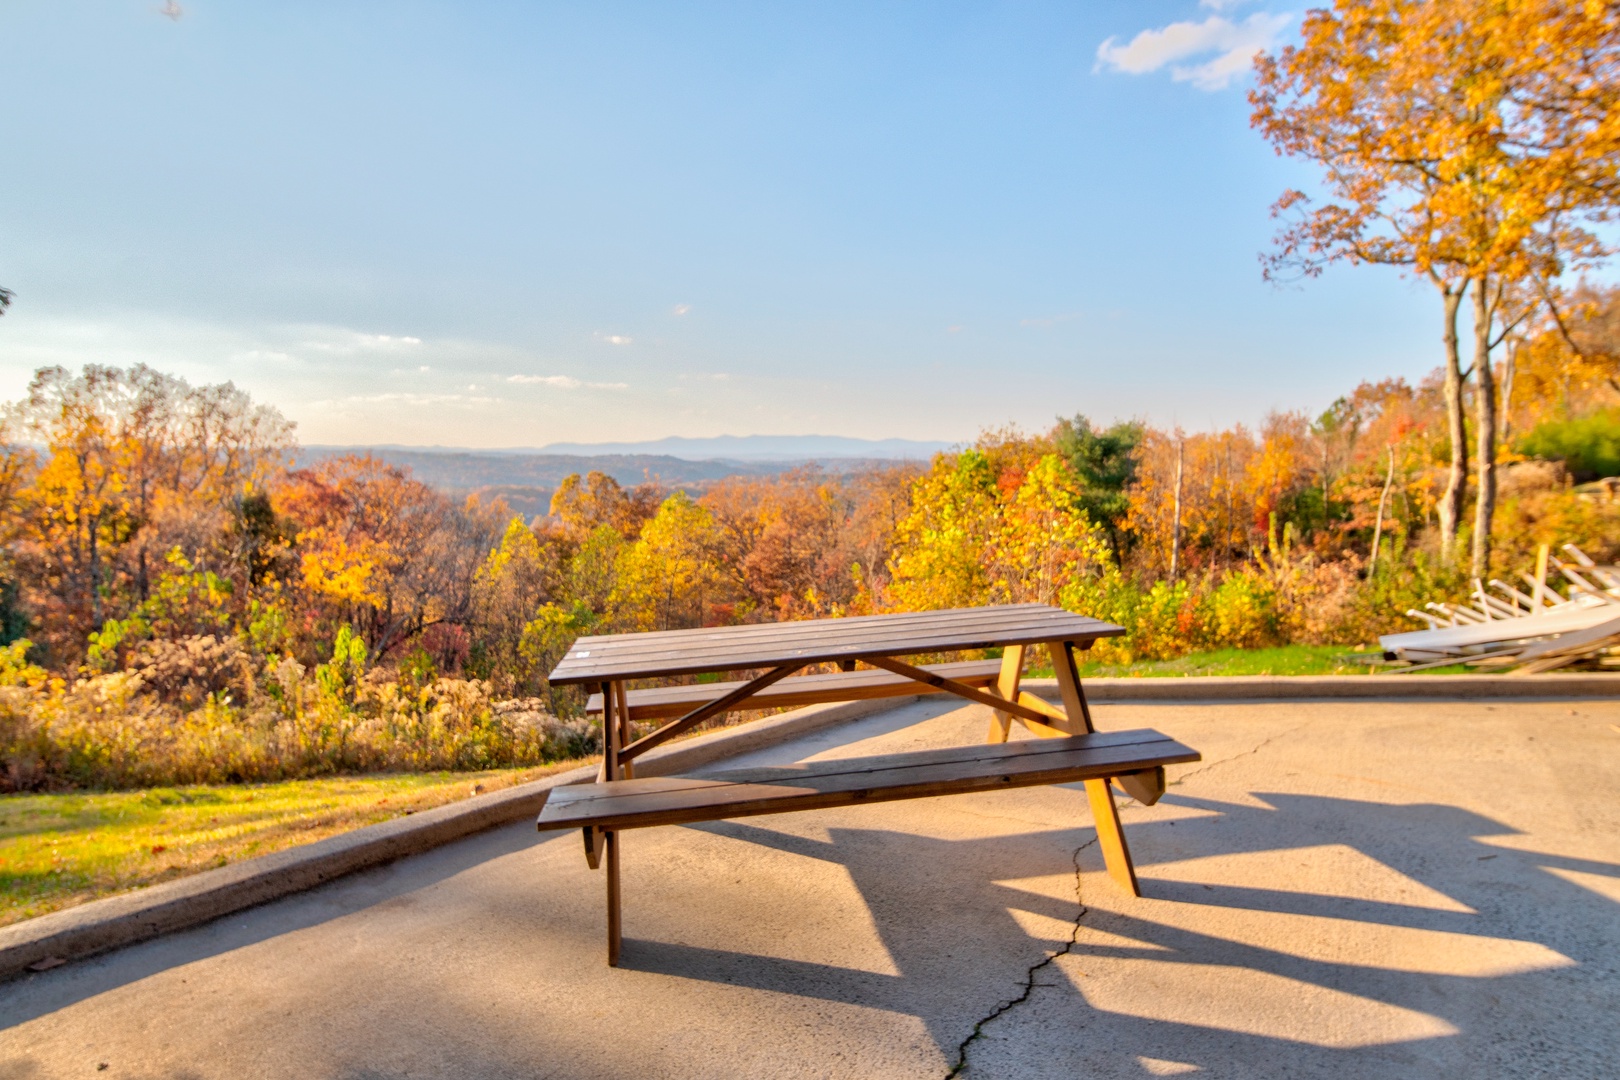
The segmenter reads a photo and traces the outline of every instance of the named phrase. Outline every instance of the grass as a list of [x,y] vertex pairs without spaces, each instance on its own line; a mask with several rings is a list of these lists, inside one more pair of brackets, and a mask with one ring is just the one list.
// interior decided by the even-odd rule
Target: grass
[[0,795],[0,926],[102,897],[283,849],[577,766],[580,762],[561,762],[537,768],[470,773],[384,774],[274,783],[160,788],[137,791]]
[[[1290,646],[1249,650],[1225,649],[1193,654],[1169,660],[1138,661],[1127,664],[1101,663],[1089,660],[1086,654],[1077,654],[1081,677],[1159,677],[1281,675],[1362,675],[1392,668],[1378,662],[1380,651],[1354,649],[1343,646]],[[1460,665],[1429,669],[1432,674],[1467,673],[1470,669]]]

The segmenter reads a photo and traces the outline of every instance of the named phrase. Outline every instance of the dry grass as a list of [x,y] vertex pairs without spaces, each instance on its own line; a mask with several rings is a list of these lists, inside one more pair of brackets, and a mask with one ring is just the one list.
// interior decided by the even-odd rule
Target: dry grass
[[143,791],[0,795],[0,925],[305,843],[578,766],[582,761],[566,761],[533,768],[461,773],[380,774],[250,785],[235,784],[153,788]]

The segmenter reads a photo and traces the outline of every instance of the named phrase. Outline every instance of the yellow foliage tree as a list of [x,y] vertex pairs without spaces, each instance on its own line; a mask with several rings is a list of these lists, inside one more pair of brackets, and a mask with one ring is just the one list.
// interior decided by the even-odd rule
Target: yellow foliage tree
[[617,579],[610,603],[614,623],[625,630],[661,630],[705,625],[710,606],[718,599],[723,577],[715,556],[718,534],[712,514],[683,492],[676,492],[661,504],[656,514],[642,527],[639,537],[620,552],[617,565]]

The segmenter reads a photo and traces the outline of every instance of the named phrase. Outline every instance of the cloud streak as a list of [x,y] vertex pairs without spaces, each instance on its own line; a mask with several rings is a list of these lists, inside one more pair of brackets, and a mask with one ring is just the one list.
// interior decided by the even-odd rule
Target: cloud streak
[[516,374],[505,377],[508,383],[528,385],[541,385],[559,389],[571,390],[583,388],[592,389],[621,390],[628,389],[628,384],[623,382],[586,382],[571,376],[561,375],[544,375]]
[[[1158,29],[1143,30],[1122,45],[1115,36],[1107,39],[1097,48],[1097,68],[1137,75],[1155,72],[1169,66],[1173,81],[1192,83],[1196,88],[1210,92],[1224,89],[1249,70],[1255,53],[1274,45],[1294,17],[1291,13],[1255,13],[1238,23],[1220,15],[1211,15],[1202,22],[1180,21]],[[1202,62],[1188,65],[1180,62],[1200,57],[1210,57]]]

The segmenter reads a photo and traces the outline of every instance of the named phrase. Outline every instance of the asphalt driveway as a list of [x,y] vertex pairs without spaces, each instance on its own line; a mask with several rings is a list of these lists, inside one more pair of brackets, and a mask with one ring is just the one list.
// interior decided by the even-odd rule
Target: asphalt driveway
[[[1080,788],[1025,789],[631,833],[625,838],[625,950],[621,969],[605,967],[602,876],[586,868],[577,834],[538,836],[528,824],[504,828],[164,939],[0,986],[0,1080],[86,1076],[171,1078],[624,1077],[943,1077],[963,1063],[969,1077],[1608,1077],[1620,1050],[1620,702],[1426,702],[1110,706],[1097,709],[1100,729],[1153,726],[1203,751],[1204,762],[1171,769],[1172,789],[1159,806],[1122,811],[1146,896],[1127,898],[1104,873]],[[982,739],[988,714],[934,698],[724,764],[724,768],[945,745]]]

